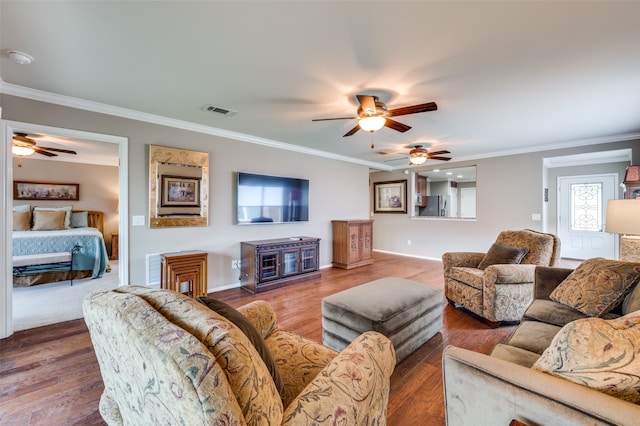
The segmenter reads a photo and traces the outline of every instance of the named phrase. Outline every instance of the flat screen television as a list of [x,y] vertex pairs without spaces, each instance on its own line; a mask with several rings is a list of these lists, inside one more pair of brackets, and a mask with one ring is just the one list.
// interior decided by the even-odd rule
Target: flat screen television
[[304,222],[309,221],[309,180],[303,179],[239,172],[237,172],[237,202],[236,207],[238,224],[258,224]]

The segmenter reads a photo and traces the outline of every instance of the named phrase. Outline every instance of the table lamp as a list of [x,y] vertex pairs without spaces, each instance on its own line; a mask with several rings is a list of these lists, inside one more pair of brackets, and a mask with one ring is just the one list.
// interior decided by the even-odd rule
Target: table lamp
[[629,261],[640,262],[640,199],[621,199],[617,200],[609,200],[607,204],[607,209],[605,231],[611,233],[623,234],[620,239],[620,260]]

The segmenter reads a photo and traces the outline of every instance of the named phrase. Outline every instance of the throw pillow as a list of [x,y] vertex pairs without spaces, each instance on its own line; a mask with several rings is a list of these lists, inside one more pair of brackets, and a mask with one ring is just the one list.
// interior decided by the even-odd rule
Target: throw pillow
[[73,212],[71,213],[70,222],[71,227],[73,228],[88,227],[88,213],[87,211],[83,211],[81,212]]
[[626,295],[640,279],[640,263],[610,260],[603,258],[593,258],[585,261],[580,265],[564,280],[553,290],[549,297],[552,300],[574,308],[588,316],[600,317],[618,305]]
[[25,204],[27,205],[16,205],[12,207],[12,211],[14,212],[18,212],[31,211],[31,207],[30,204]]
[[35,210],[48,211],[59,211],[61,210],[65,212],[64,225],[64,229],[70,229],[71,227],[70,221],[72,209],[72,206],[65,206],[63,207],[34,207],[34,212]]
[[611,321],[598,318],[586,318],[574,321],[563,327],[553,339],[551,344],[534,364],[532,368],[603,392],[634,403],[640,403],[640,376],[638,372],[638,354],[640,350],[640,311]]
[[64,225],[65,211],[61,210],[56,211],[52,210],[34,210],[33,215],[33,225],[32,230],[60,230],[64,229]]
[[489,266],[496,264],[517,264],[521,262],[523,258],[527,255],[529,249],[509,246],[498,243],[494,243],[478,266],[479,269],[484,269]]
[[13,231],[29,231],[31,228],[31,211],[30,210],[26,211],[13,211]]
[[239,328],[247,337],[253,345],[260,356],[271,375],[278,391],[283,401],[285,397],[284,383],[273,357],[262,336],[249,320],[245,317],[233,307],[219,300],[203,296],[198,296],[197,300],[210,309],[229,320]]

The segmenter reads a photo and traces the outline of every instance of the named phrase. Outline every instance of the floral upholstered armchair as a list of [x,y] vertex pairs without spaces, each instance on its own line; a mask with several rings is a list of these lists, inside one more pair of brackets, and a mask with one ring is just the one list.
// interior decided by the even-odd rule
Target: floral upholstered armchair
[[502,231],[487,253],[471,252],[453,252],[445,253],[442,258],[445,284],[445,296],[450,303],[458,304],[483,318],[491,325],[497,325],[501,322],[520,321],[524,312],[533,300],[534,271],[536,266],[554,266],[560,258],[560,240],[554,235],[531,230]]
[[85,299],[83,309],[100,368],[105,388],[100,401],[100,413],[109,425],[177,424],[196,425],[230,425],[385,424],[389,391],[389,379],[395,365],[395,353],[391,342],[380,333],[366,332],[340,353],[278,328],[274,312],[266,301],[256,301],[232,311],[250,325],[268,349],[270,360],[265,359],[259,345],[231,319],[184,295],[172,291],[126,286],[112,291],[100,291],[89,294]]

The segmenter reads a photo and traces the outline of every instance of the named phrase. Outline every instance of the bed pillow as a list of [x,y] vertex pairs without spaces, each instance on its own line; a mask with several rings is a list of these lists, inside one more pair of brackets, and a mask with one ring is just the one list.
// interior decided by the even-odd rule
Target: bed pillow
[[496,264],[519,264],[528,253],[528,249],[524,248],[514,247],[509,246],[498,243],[494,243],[478,266],[479,269],[484,269],[489,266]]
[[31,211],[31,208],[30,204],[27,204],[23,205],[14,205],[12,209],[13,212],[18,212]]
[[33,215],[33,225],[32,230],[60,230],[64,229],[65,210],[34,210]]
[[551,344],[534,364],[532,368],[603,392],[640,405],[640,380],[637,357],[640,350],[640,312],[633,313],[613,320],[604,320],[600,318],[586,318],[574,321],[564,326],[553,339]]
[[13,211],[13,231],[29,231],[31,228],[31,210],[27,211]]
[[72,228],[88,227],[88,213],[87,211],[84,211],[80,212],[73,212],[71,213],[70,222]]
[[571,307],[591,317],[600,317],[616,307],[638,282],[640,278],[640,263],[611,260],[603,258],[593,258],[585,261],[580,265],[550,293],[549,298],[554,301]]
[[34,207],[34,211],[37,210],[53,211],[57,211],[61,210],[65,212],[64,225],[64,229],[70,229],[71,227],[71,221],[70,223],[71,218],[72,206],[65,206],[61,207]]
[[234,308],[227,304],[219,300],[203,296],[198,296],[196,300],[233,323],[244,333],[253,345],[260,356],[271,375],[275,385],[283,401],[285,397],[284,383],[273,357],[262,336],[259,332],[248,319]]

